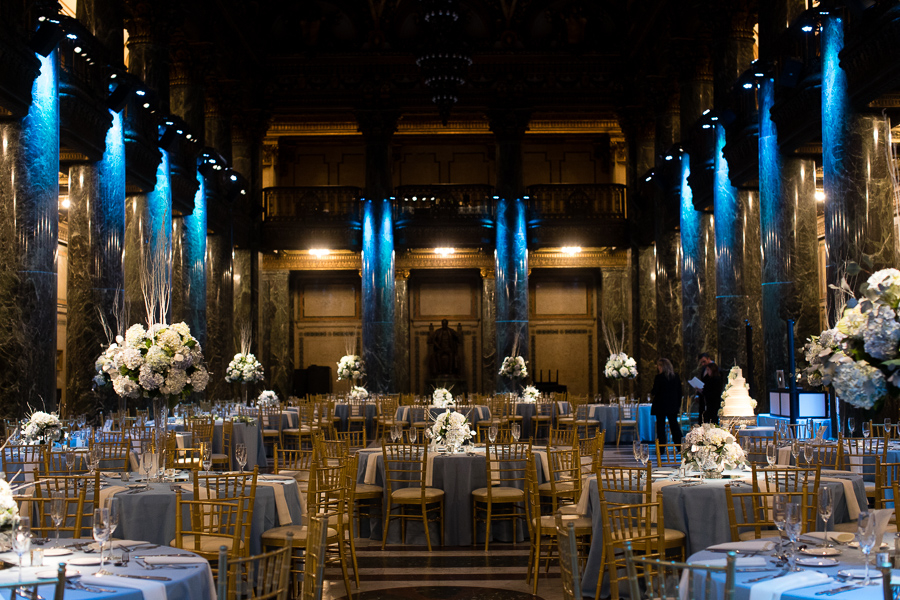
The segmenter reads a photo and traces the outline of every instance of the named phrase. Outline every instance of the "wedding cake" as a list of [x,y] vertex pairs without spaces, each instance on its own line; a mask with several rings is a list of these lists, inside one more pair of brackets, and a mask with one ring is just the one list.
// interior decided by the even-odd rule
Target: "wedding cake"
[[740,367],[734,366],[729,373],[727,383],[722,396],[723,401],[721,406],[720,415],[725,418],[746,417],[753,417],[757,402],[750,397],[749,392],[749,387],[743,375]]

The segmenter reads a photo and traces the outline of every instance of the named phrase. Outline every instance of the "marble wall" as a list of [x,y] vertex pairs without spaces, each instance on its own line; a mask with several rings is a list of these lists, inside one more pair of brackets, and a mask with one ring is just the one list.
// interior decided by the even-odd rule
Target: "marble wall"
[[258,344],[257,331],[253,316],[253,283],[252,262],[256,253],[248,249],[240,249],[236,248],[233,252],[233,346],[236,352],[240,351],[241,345],[241,338],[243,330],[249,327],[251,336],[251,351],[255,352]]
[[[637,314],[636,318],[637,330],[637,347],[636,356],[639,374],[655,373],[656,361],[659,356],[658,349],[656,277],[656,257],[655,246],[645,246],[637,249]],[[652,377],[639,377],[637,389],[642,397],[646,397],[652,387]]]
[[[227,366],[236,352],[233,343],[233,281],[231,239],[229,228],[225,233],[207,236],[206,269],[207,267],[206,290],[207,342],[204,353],[210,373],[210,378],[206,393],[207,398],[214,400],[233,396],[235,392],[224,379]],[[272,382],[267,365],[263,363],[268,381]],[[287,337],[283,343],[287,347]]]
[[206,264],[207,248],[207,190],[205,178],[198,174],[199,187],[195,195],[193,212],[182,217],[183,225],[181,254],[182,268],[181,277],[173,280],[180,283],[184,294],[183,311],[183,319],[190,327],[193,335],[205,349],[208,341],[207,330],[207,268]]
[[497,356],[496,316],[496,294],[497,288],[493,271],[482,270],[481,321],[482,330],[481,335],[482,342],[481,361],[481,393],[490,394],[495,391],[496,374],[499,367],[499,361]]
[[[608,324],[615,335],[620,335],[624,323],[624,353],[634,356],[632,310],[632,292],[631,269],[604,268],[601,273],[599,322]],[[599,343],[598,348],[598,358],[596,368],[600,383],[596,391],[605,395],[618,395],[618,383],[606,380],[602,373],[609,355],[605,343]],[[651,383],[657,369],[653,368],[648,370],[639,371],[638,380],[650,378]],[[641,387],[642,382],[638,381],[628,386],[633,394]],[[602,330],[597,333],[602,338]]]
[[281,397],[288,397],[292,387],[293,363],[291,349],[291,297],[289,285],[289,271],[266,271],[260,279],[260,329],[261,333],[259,357],[264,367],[266,376],[265,389],[272,389]]
[[368,385],[370,391],[385,393],[396,392],[394,379],[395,357],[394,330],[395,324],[395,282],[392,207],[389,199],[379,200],[365,200],[363,208],[362,295],[363,317],[363,356],[368,372]]
[[[520,356],[529,362],[528,299],[528,266],[525,203],[520,199],[513,200],[499,199],[496,205],[496,265],[495,269],[496,293],[495,299],[496,311],[497,360],[498,369],[504,358],[510,356]],[[513,383],[508,378],[496,375],[497,391],[511,390]]]

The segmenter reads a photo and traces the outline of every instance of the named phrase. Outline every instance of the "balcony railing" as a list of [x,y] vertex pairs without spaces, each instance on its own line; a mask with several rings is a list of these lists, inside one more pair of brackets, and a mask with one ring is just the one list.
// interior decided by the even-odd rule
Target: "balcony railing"
[[263,190],[263,200],[266,220],[301,220],[306,219],[342,221],[359,219],[359,202],[361,194],[360,188],[349,186],[309,186],[307,187],[271,187]]
[[441,220],[451,218],[491,218],[493,214],[493,187],[486,185],[466,185],[439,184],[435,185],[400,186],[395,191],[394,211],[395,219],[399,221],[413,218],[417,220],[428,219]]
[[528,190],[530,212],[536,217],[542,219],[564,219],[575,218],[598,219],[626,219],[626,187],[620,184],[547,184],[530,186]]

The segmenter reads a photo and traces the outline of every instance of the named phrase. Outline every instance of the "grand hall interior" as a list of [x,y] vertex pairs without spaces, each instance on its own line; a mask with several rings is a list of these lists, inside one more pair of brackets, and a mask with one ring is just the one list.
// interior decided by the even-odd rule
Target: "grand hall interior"
[[893,500],[900,491],[900,140],[900,1],[872,0],[0,0],[0,596],[60,600],[287,600],[546,600],[644,598],[783,600],[900,598],[900,539]]

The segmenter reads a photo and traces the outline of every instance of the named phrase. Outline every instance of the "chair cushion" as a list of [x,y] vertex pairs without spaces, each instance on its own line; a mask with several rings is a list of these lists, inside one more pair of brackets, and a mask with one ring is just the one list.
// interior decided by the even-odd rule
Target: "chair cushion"
[[287,470],[282,469],[277,472],[278,475],[290,476],[299,482],[304,481],[308,481],[309,475],[309,471],[305,471]]
[[[276,429],[264,429],[263,432],[262,432],[264,436],[279,436],[282,432]],[[287,431],[289,430],[284,430]]]
[[[574,482],[570,481],[557,481],[556,484],[556,491],[574,491]],[[538,490],[541,492],[551,492],[551,483],[549,482],[538,485]]]
[[[421,496],[421,488],[417,487],[409,487],[396,490],[391,493],[392,500],[397,501],[404,501],[406,502],[419,500]],[[442,499],[444,495],[444,491],[439,489],[427,487],[425,489],[425,497],[427,502],[434,502]]]
[[[516,502],[525,500],[525,492],[515,487],[503,486],[493,486],[490,490],[492,501],[505,502]],[[473,490],[472,494],[477,499],[481,501],[487,501],[488,493],[488,487]]]
[[226,462],[229,460],[229,456],[225,454],[224,454],[215,453],[211,454],[211,460],[214,462]]
[[[574,523],[576,535],[581,535],[592,530],[592,522],[591,518],[581,515],[567,515],[562,518],[564,523],[567,527],[569,522]],[[552,515],[541,516],[540,528],[544,529],[556,529],[556,518]]]
[[[200,552],[218,554],[220,546],[225,546],[227,550],[231,551],[233,544],[233,538],[229,536],[223,536],[203,535],[200,539]],[[194,540],[194,535],[183,535],[182,540],[183,544],[182,549],[190,551],[195,551]],[[173,539],[170,544],[172,547],[178,547]],[[243,542],[239,542],[239,546],[243,546]]]
[[563,514],[578,515],[577,508],[577,504],[569,504],[565,505],[558,506],[558,511]]
[[620,420],[616,423],[621,426],[636,426],[637,423],[636,420]]
[[[263,545],[280,546],[284,546],[286,541],[288,532],[292,532],[294,537],[292,543],[294,547],[305,547],[306,543],[308,528],[304,526],[291,525],[273,528],[263,533],[262,538]],[[330,526],[327,531],[327,537],[329,541],[333,538],[338,538],[338,531]]]

